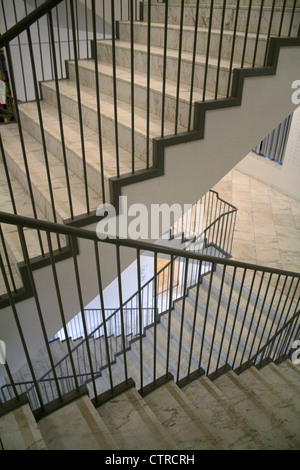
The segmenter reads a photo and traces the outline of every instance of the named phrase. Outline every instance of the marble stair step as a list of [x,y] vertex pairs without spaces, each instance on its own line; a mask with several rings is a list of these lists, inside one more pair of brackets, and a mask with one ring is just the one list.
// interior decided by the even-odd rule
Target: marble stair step
[[[30,134],[30,123],[36,109],[35,103],[27,103],[20,106],[21,117],[22,122],[25,147],[28,149],[27,154],[33,192],[36,203],[42,209],[48,220],[52,220],[52,206],[49,191],[49,187],[45,168],[44,155],[42,145],[34,136]],[[70,217],[70,211],[66,183],[65,172],[63,163],[56,155],[55,149],[50,149],[47,153],[54,196],[57,222],[61,222]],[[13,124],[6,126],[1,132],[7,156],[8,164],[16,177],[23,187],[26,187],[27,182],[17,125]],[[85,188],[83,179],[79,178],[69,167],[69,175],[71,190],[74,215],[86,214],[85,193]],[[102,202],[101,197],[93,189],[89,188],[90,207],[96,209]],[[39,131],[39,124],[36,122],[36,131]],[[55,127],[59,126],[57,120]],[[58,132],[55,137],[58,138]]]
[[194,450],[222,449],[222,444],[217,438],[210,426],[203,421],[201,414],[197,408],[179,387],[171,380],[157,389],[145,397],[145,400],[153,412],[176,443],[177,449]]
[[93,406],[88,396],[85,396],[65,406],[39,421],[39,427],[49,450],[103,450],[118,449],[118,446],[110,431]]
[[[193,348],[199,355],[203,335],[204,327],[205,325],[205,337],[206,351],[202,360],[208,364],[210,355],[212,354],[210,361],[210,372],[217,366],[220,348],[221,348],[220,365],[222,365],[227,358],[228,363],[232,364],[234,359],[236,348],[238,344],[238,338],[232,334],[232,328],[222,322],[221,317],[217,319],[214,311],[209,309],[208,313],[206,323],[204,321],[206,313],[205,304],[201,305],[198,303],[196,315],[194,342]],[[187,333],[191,336],[195,313],[195,302],[191,299],[188,296],[185,301],[185,322]],[[183,300],[175,303],[175,307],[181,318],[182,312]],[[239,347],[237,358],[238,360],[240,357],[240,351],[241,347]]]
[[200,378],[193,381],[182,389],[185,394],[193,403],[201,414],[202,422],[211,426],[225,448],[232,450],[262,450],[266,448],[264,442],[254,427],[249,425],[246,419],[242,417],[235,407],[230,402],[230,401],[215,384],[205,376],[201,376]]
[[299,448],[300,444],[300,411],[299,394],[293,397],[282,397],[282,395],[277,392],[277,383],[272,382],[270,375],[267,375],[263,369],[259,371],[254,367],[251,367],[239,375],[239,379],[244,386],[252,389],[256,395],[258,395],[262,403],[264,403],[282,423],[282,428],[293,437],[296,447]]
[[[152,377],[152,382],[154,378],[154,346],[146,335],[142,340],[143,365],[143,371],[147,371]],[[156,378],[163,376],[166,372],[166,365],[161,356],[156,356],[156,365],[155,363],[156,371]],[[140,356],[140,340],[135,341],[131,342],[131,348],[133,352],[135,352],[138,360]]]
[[281,419],[277,417],[274,413],[255,393],[249,386],[245,386],[239,378],[232,370],[217,378],[214,382],[230,400],[232,404],[241,415],[249,422],[249,426],[255,427],[267,446],[276,449],[287,450],[295,447],[295,441],[293,436],[283,429]]
[[[9,262],[12,270],[15,287],[11,278],[6,257],[2,243],[0,243],[0,248],[5,266],[11,290],[23,288],[23,284],[18,267],[18,263],[22,262],[24,258],[19,239],[17,228],[13,225],[1,224],[3,234]],[[28,190],[19,181],[12,170],[15,168],[8,168],[10,182],[12,187],[17,213],[21,213],[24,216],[33,217],[34,215],[30,197]],[[8,187],[3,164],[1,160],[0,165],[0,190],[1,210],[4,212],[13,213],[13,208]],[[33,258],[42,254],[37,231],[29,229],[24,229],[25,239],[26,239],[29,256]],[[47,220],[50,215],[45,213],[46,209],[43,205],[40,207],[36,204],[36,213],[39,220]],[[52,246],[55,251],[58,247],[58,242],[56,236],[51,235]],[[0,286],[0,295],[6,291],[3,277],[1,275]],[[48,247],[47,239],[44,233],[40,232],[44,248]],[[61,236],[59,239],[61,248],[65,246],[65,237]],[[2,134],[1,130],[2,137],[7,130],[6,128]],[[9,131],[6,135],[10,136]],[[8,157],[9,163],[11,162]]]
[[166,450],[176,449],[176,444],[159,421],[146,402],[138,393],[134,388],[132,388],[97,408],[99,414],[114,437],[120,449],[133,450],[147,449]]
[[[127,156],[132,151],[131,144],[131,122],[132,118],[131,105],[124,101],[118,100],[117,107],[118,137],[119,146],[127,152]],[[137,169],[146,167],[142,162],[145,158],[147,143],[147,111],[135,106],[134,112],[135,124],[134,128],[135,144],[134,154],[140,161]],[[96,137],[98,132],[97,121],[97,110],[96,95],[94,90],[81,84],[81,104],[83,116],[83,122],[86,127],[94,132]],[[112,96],[100,93],[101,119],[101,124],[103,132],[103,136],[111,143],[112,148],[115,141],[115,124],[114,101]],[[78,112],[78,103],[76,86],[76,82],[69,80],[62,80],[59,86],[62,111],[70,117],[77,120]],[[46,82],[42,84],[44,100],[54,107],[56,102],[55,82]],[[161,125],[161,120],[154,114],[149,114],[149,138],[152,139],[160,135]],[[165,134],[172,134],[174,130],[173,123],[165,121]],[[129,163],[128,168],[122,169],[122,173],[130,173],[131,169],[131,160],[122,158],[125,162]],[[178,131],[182,132],[187,129],[179,127]],[[152,143],[150,146],[150,155],[152,155]]]
[[[165,26],[161,23],[151,23],[151,46],[164,47]],[[182,51],[193,52],[195,30],[195,26],[184,26],[182,38]],[[177,24],[168,24],[168,48],[178,51],[179,45],[180,26]],[[233,31],[225,30],[223,34],[222,43],[222,57],[227,60],[231,60],[232,48]],[[147,33],[148,27],[147,22],[136,22],[134,25],[134,41],[143,44],[147,44]],[[206,51],[208,35],[208,27],[202,27],[197,29],[197,46],[196,51],[198,54],[205,55]],[[234,60],[237,62],[242,60],[245,37],[244,32],[237,31],[234,52]],[[212,29],[210,39],[210,56],[217,58],[219,53],[220,33],[220,29]],[[257,46],[255,66],[263,65],[267,38],[267,35],[260,35]],[[245,63],[252,63],[254,54],[256,39],[256,34],[250,33],[248,37],[245,59]],[[121,21],[119,24],[119,39],[122,41],[130,41],[130,22]]]
[[[164,49],[161,47],[151,46],[150,63],[151,76],[162,78],[164,69]],[[181,69],[180,82],[190,86],[191,81],[193,54],[189,52],[182,52],[181,59]],[[130,63],[130,43],[123,41],[116,41],[116,62],[118,66],[125,67]],[[218,87],[218,92],[220,97],[227,94],[230,61],[222,59],[220,63],[220,69]],[[167,55],[166,79],[174,80],[178,73],[178,51],[168,48]],[[204,81],[204,76],[206,61],[206,57],[197,53],[195,61],[194,87],[202,89]],[[135,44],[135,67],[137,71],[143,71],[147,70],[147,45],[143,44]],[[206,89],[211,92],[215,92],[218,63],[216,58],[211,57],[208,63],[207,84]],[[98,58],[105,63],[111,63],[112,57],[112,45],[110,41],[98,41],[97,45]],[[239,67],[239,63],[233,63],[233,68]]]
[[23,404],[23,405],[12,411],[0,417],[0,435],[4,450],[47,450],[46,444],[31,410],[29,404]]
[[[297,394],[300,388],[300,375],[299,364],[293,364],[291,360],[288,359],[275,366],[275,364],[270,364],[268,365],[272,370],[278,376],[288,385],[291,391],[291,394]],[[283,391],[286,386],[282,386]]]
[[[136,388],[139,390],[141,387],[141,378],[140,363],[140,359],[136,352],[131,349],[126,352],[126,359],[127,371],[128,377],[132,378],[136,384]],[[151,370],[143,363],[143,374],[142,378],[143,382],[143,386],[147,385],[153,381],[153,375]],[[125,362],[124,355],[125,354],[121,353],[116,356],[117,363],[124,374],[125,366]]]
[[[174,310],[172,310],[171,315],[169,351],[169,365],[171,373],[177,378],[180,341],[180,332],[181,322],[178,313]],[[169,315],[168,313],[160,317],[160,322],[157,326],[156,337],[156,348],[157,356],[161,362],[166,364],[166,355],[168,339],[169,321]],[[189,351],[190,337],[191,337],[190,333],[183,327],[183,337],[181,347],[179,374],[179,379],[184,378],[188,373],[190,356]],[[199,356],[193,353],[191,361],[191,371],[198,369]],[[152,347],[154,347],[154,327],[147,330],[146,335],[152,343]]]
[[[232,31],[234,27],[236,4],[235,0],[228,3],[226,10],[224,25],[226,30]],[[154,3],[151,8],[151,21],[159,23],[164,23],[165,11],[165,7],[164,3]],[[252,9],[252,13],[250,17],[249,28],[249,33],[256,33],[261,4],[257,0]],[[168,11],[168,24],[179,24],[180,18],[181,4],[170,4]],[[245,31],[249,7],[249,3],[241,3],[237,31]],[[209,21],[210,9],[210,1],[202,3],[199,18],[199,27],[207,27]],[[189,26],[194,26],[195,10],[195,2],[192,4],[186,4],[184,11],[184,25]],[[263,35],[268,33],[269,25],[271,14],[271,5],[267,3],[261,23],[260,31]],[[214,28],[220,28],[222,15],[223,3],[218,1],[215,5],[212,26]],[[282,12],[280,8],[276,8],[274,12],[271,34],[277,36],[279,28]],[[282,35],[287,35],[289,28],[292,11],[292,6],[290,2],[285,14]],[[147,21],[147,4],[144,4],[144,21]],[[293,34],[297,35],[297,22],[295,18],[293,30]]]
[[[98,133],[84,126],[83,130],[85,141],[85,148],[87,181],[91,194],[91,198],[90,206],[93,202],[93,207],[98,207],[101,203],[102,186],[101,185],[101,169]],[[77,190],[75,184],[77,180],[83,187],[84,176],[81,141],[79,126],[79,121],[63,113],[63,122],[65,145],[69,171],[74,175],[71,181],[75,181],[73,185],[75,194],[75,198]],[[47,147],[50,152],[56,155],[61,165],[63,164],[63,158],[59,126],[56,108],[43,100],[41,106],[43,114],[45,132]],[[109,178],[117,175],[116,165],[115,146],[111,141],[104,138],[102,141],[103,153],[104,175],[104,180],[106,195],[109,200]],[[35,103],[28,102],[20,106],[20,112],[24,128],[36,139],[40,141],[40,129],[36,107]],[[131,171],[131,155],[126,151],[120,147],[119,157],[120,161],[120,173],[125,174]],[[95,202],[92,197],[94,194],[99,194]],[[83,193],[81,206],[84,205],[85,197]],[[140,168],[137,160],[137,167]]]
[[[117,92],[118,99],[127,103],[131,103],[131,71],[127,63],[124,67],[116,66]],[[134,102],[136,107],[146,111],[147,108],[147,73],[143,70],[139,71],[134,69]],[[174,122],[175,118],[177,87],[177,83],[173,77],[166,80],[164,115],[168,127],[168,121]],[[178,124],[184,128],[188,128],[190,103],[190,84],[181,83],[179,91],[178,120]],[[163,86],[161,78],[151,75],[150,86],[150,113],[162,117],[162,90]],[[113,97],[113,72],[111,63],[102,63],[99,67],[99,86],[100,92]],[[81,84],[95,90],[95,67],[94,60],[79,60],[79,75]],[[202,101],[203,97],[203,90],[199,88],[193,87],[193,101]],[[69,78],[73,81],[76,81],[74,61],[68,61]],[[206,99],[214,99],[214,93],[206,91]],[[194,106],[192,104],[191,125],[193,124],[193,110]]]
[[[226,317],[229,299],[230,299],[230,308],[228,318],[228,324],[233,326],[236,317],[235,326],[235,330],[238,334],[242,331],[243,338],[246,339],[250,328],[249,340],[251,345],[255,337],[254,347],[258,347],[259,343],[266,341],[272,326],[275,312],[269,309],[267,302],[263,303],[263,297],[258,297],[253,294],[249,297],[249,292],[245,284],[240,297],[240,284],[235,282],[231,291],[232,281],[232,277],[225,275],[222,291],[220,308],[220,312],[224,321]],[[213,296],[219,296],[221,291],[222,279],[221,271],[217,268],[213,277],[212,290]],[[210,280],[206,276],[203,280],[203,287],[201,286],[202,291],[205,299],[205,289],[207,293]]]
[[[265,294],[267,294],[265,301],[265,310],[271,307],[270,316],[273,320],[276,311],[278,312],[277,317],[278,319],[283,312],[282,323],[287,315],[288,309],[290,307],[289,317],[295,311],[300,293],[300,287],[296,280],[292,280],[291,278],[285,279],[285,276],[280,276],[278,281],[278,276],[275,275],[271,276],[267,273],[263,276],[262,272],[256,272],[255,281],[253,287],[253,295],[250,299],[251,303],[255,302],[257,294],[260,298],[258,306],[262,304]],[[244,292],[247,293],[251,285],[253,277],[253,271],[249,270],[246,274],[244,282]],[[243,276],[243,270],[238,269],[235,276],[236,286],[239,287],[242,282]],[[221,273],[221,268],[217,265],[217,272]],[[229,279],[232,274],[232,270],[229,270]]]

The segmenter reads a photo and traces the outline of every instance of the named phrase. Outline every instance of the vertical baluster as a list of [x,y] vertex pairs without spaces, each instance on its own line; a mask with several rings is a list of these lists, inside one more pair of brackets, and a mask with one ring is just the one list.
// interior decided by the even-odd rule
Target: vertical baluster
[[[243,274],[239,289],[239,293],[238,300],[236,304],[236,306],[233,323],[231,329],[231,333],[229,341],[226,359],[226,364],[230,363],[229,362],[230,351],[233,338],[235,331],[236,322],[239,315],[239,307],[243,292],[247,269],[243,269]],[[234,357],[232,364],[232,368],[234,368],[235,363],[235,359]],[[236,354],[237,352],[237,346],[236,348]]]
[[101,180],[102,200],[104,205],[106,201],[106,196],[104,176],[103,146],[102,145],[102,134],[101,115],[100,94],[99,71],[98,57],[97,46],[97,37],[96,14],[96,9],[95,0],[92,0],[92,22],[93,32],[94,52],[95,74],[96,101],[97,103],[97,116],[98,138],[99,148],[100,162]]
[[142,314],[141,293],[141,276],[140,255],[140,251],[141,250],[137,249],[137,273],[138,295],[138,301],[139,307],[138,312],[139,334],[139,340],[140,362],[140,386],[141,394],[143,391],[143,345],[142,341],[143,337],[143,319]]
[[281,36],[283,24],[285,13],[286,8],[287,0],[284,0],[283,4],[281,17],[280,22],[278,34],[279,38]]
[[6,180],[10,196],[10,200],[12,205],[12,207],[14,214],[17,214],[17,210],[11,182],[10,178],[9,171],[7,163],[2,138],[0,133],[0,147],[2,159],[3,164],[6,178]]
[[292,32],[293,23],[295,15],[297,0],[294,0],[292,12],[291,17],[289,29],[288,34],[289,38],[291,36]]
[[[37,214],[32,185],[26,150],[25,145],[23,132],[19,110],[18,102],[18,98],[15,84],[12,59],[11,55],[10,46],[7,44],[6,49],[8,67],[10,71],[10,78],[14,100],[15,111],[19,134],[23,160],[25,169],[26,177],[30,198],[33,214],[34,218],[37,219]],[[41,237],[39,229],[37,232],[42,257],[44,257],[44,251]]]
[[[20,58],[21,72],[23,84],[24,94],[25,98],[25,102],[29,101],[28,100],[28,99],[25,74],[24,67],[23,57],[21,39],[20,41],[20,37],[18,34],[17,38],[19,53]],[[15,22],[16,23],[18,22],[17,17],[16,9],[15,0],[13,0],[13,7]]]
[[150,89],[151,55],[151,0],[148,0],[148,7],[147,12],[148,10],[147,33],[147,95],[146,118],[146,157],[147,169],[150,165]]
[[162,109],[161,130],[161,137],[164,137],[164,128],[165,108],[165,104],[166,82],[167,60],[167,52],[168,30],[168,0],[166,0],[165,3],[165,8],[164,29],[164,42],[163,63],[163,68],[162,89]]
[[[192,331],[191,337],[190,350],[188,368],[188,377],[190,376],[192,359],[194,343],[195,333],[197,321],[197,319],[199,295],[200,286],[202,281],[201,273],[202,267],[202,261],[200,261],[198,275],[197,283],[196,296],[194,309],[194,313]],[[199,365],[198,369],[200,370],[201,365],[199,361]]]
[[[98,243],[96,240],[94,243],[94,247],[96,263],[97,278],[98,284],[98,288],[102,313],[102,318],[104,334],[106,353],[107,363],[109,371],[109,375],[110,385],[111,391],[113,391],[113,383],[111,367],[111,361],[108,340],[107,327],[106,320],[104,300],[102,284],[99,255],[98,248]],[[100,339],[99,337],[99,345],[100,343]]]
[[83,326],[85,343],[87,351],[88,361],[90,367],[90,371],[92,382],[93,389],[95,397],[95,401],[97,401],[97,390],[96,386],[91,354],[90,349],[89,340],[86,323],[84,309],[84,305],[83,301],[79,270],[75,245],[76,240],[72,235],[71,239],[72,255],[73,259],[74,271],[76,282],[76,288],[78,293],[78,297],[82,322]]
[[17,293],[17,289],[15,281],[12,270],[10,261],[6,245],[5,240],[2,229],[1,224],[0,225],[0,237],[3,249],[5,259],[7,267],[11,282],[12,287],[14,292]]
[[176,136],[178,129],[178,123],[179,105],[180,85],[181,71],[181,67],[182,45],[183,31],[184,9],[184,0],[181,0],[180,24],[179,37],[178,56],[177,77],[177,86],[176,97],[175,118],[175,128],[174,132]]
[[235,50],[236,37],[237,29],[239,14],[240,0],[237,0],[236,10],[235,14],[234,33],[233,31],[232,46],[231,53],[229,70],[229,74],[227,90],[227,95],[225,96],[229,97],[230,91],[231,80],[232,74],[232,69],[234,56]]
[[265,54],[264,59],[264,65],[268,64],[267,63],[267,59],[268,51],[270,40],[272,28],[274,15],[275,7],[276,0],[273,0],[272,5],[270,16],[269,26],[268,31],[267,37]]
[[114,0],[111,0],[111,5],[112,39],[112,55],[113,77],[113,87],[114,107],[114,111],[115,133],[115,143],[116,157],[117,177],[121,176],[120,175],[119,154],[118,128],[118,116],[117,93],[116,69],[116,52],[115,39],[116,41],[115,32],[115,15]]
[[80,80],[79,73],[78,62],[78,58],[76,46],[76,37],[75,24],[74,7],[73,0],[70,0],[71,19],[73,40],[74,54],[75,69],[76,79],[77,99],[78,105],[78,111],[80,134],[82,157],[83,170],[85,193],[86,203],[86,207],[87,213],[90,213],[89,194],[88,188],[87,173],[86,161],[85,146],[83,124],[83,120],[81,102]]
[[[43,62],[42,45],[41,34],[39,21],[37,21],[37,28],[38,38],[39,52],[40,60],[42,75],[42,79],[44,82],[45,78],[44,66]],[[35,0],[35,8],[37,8],[37,0]]]
[[131,72],[131,141],[132,153],[131,157],[132,161],[132,173],[136,172],[135,171],[135,125],[134,120],[135,122],[134,107],[135,102],[134,89],[134,0],[131,0],[130,3],[130,58]]
[[169,293],[169,301],[168,324],[167,343],[166,364],[166,374],[168,374],[169,370],[169,364],[170,346],[171,326],[171,313],[173,305],[173,271],[174,265],[173,267],[174,262],[174,258],[171,254],[170,268],[170,272]]
[[[39,95],[38,88],[38,82],[37,78],[34,58],[34,54],[32,44],[30,29],[27,29],[27,35],[30,55],[32,75],[34,88],[35,98],[38,112],[39,124],[41,135],[45,166],[47,178],[49,192],[51,204],[53,220],[57,224],[56,208],[52,184],[47,148],[46,143],[42,113]],[[61,249],[60,239],[58,233],[56,236],[59,249]]]
[[64,166],[68,198],[71,219],[75,218],[74,217],[72,198],[68,166],[64,134],[61,106],[59,89],[59,85],[57,68],[55,46],[55,42],[53,26],[53,21],[51,11],[48,14],[49,25],[51,44],[53,59],[53,65],[55,81],[57,106],[60,132],[60,136]]
[[180,381],[179,380],[180,374],[181,354],[182,346],[183,333],[185,314],[185,305],[187,290],[187,278],[188,272],[189,260],[187,257],[185,260],[185,268],[184,281],[183,294],[182,309],[182,313],[180,330],[179,343],[178,356],[177,371],[176,382]]
[[63,73],[62,54],[61,45],[60,30],[60,26],[58,10],[58,6],[57,5],[55,9],[56,13],[57,29],[57,35],[58,49],[59,55],[60,73],[60,78],[63,78]]
[[[299,279],[292,277],[289,288],[287,295],[286,293],[286,298],[284,304],[281,314],[280,319],[278,323],[281,324],[282,319],[284,319],[285,324],[288,320],[288,316],[290,309],[291,306],[294,300],[295,295],[299,285]],[[280,352],[282,348],[282,343],[281,339],[283,333],[281,333],[274,353],[280,355]],[[294,293],[291,299],[290,298],[290,292],[291,292],[294,281],[296,281],[296,286],[294,290]],[[288,311],[284,316],[285,309],[289,299],[291,300],[290,301],[290,305],[288,309]]]
[[[222,295],[226,271],[226,264],[225,266],[224,264],[223,269],[221,284],[219,291],[219,295],[217,308],[216,313],[214,328],[212,338],[212,342],[209,354],[209,357],[207,367],[207,375],[209,375],[211,361],[213,349],[215,342],[215,337],[218,323],[220,306],[221,305]],[[224,329],[225,331],[225,326]]]
[[24,258],[24,261],[27,269],[29,280],[33,295],[36,307],[38,317],[43,337],[51,367],[51,370],[53,374],[56,388],[60,402],[62,398],[60,387],[58,381],[54,363],[51,351],[49,346],[49,342],[46,330],[40,303],[33,275],[27,247],[25,238],[22,227],[18,226],[18,232]]
[[156,378],[156,358],[157,350],[156,352],[157,346],[157,295],[157,252],[155,252],[154,255],[154,281],[153,279],[154,287],[154,343],[153,364],[153,381],[155,384]]
[[[236,272],[237,267],[234,267],[234,270],[231,281],[230,291],[227,303],[227,307],[226,312],[222,336],[220,345],[219,352],[216,365],[216,373],[218,370],[222,352],[225,334],[227,326],[228,319],[230,312],[232,295],[234,287]],[[225,265],[223,265],[223,270],[225,267]],[[225,365],[226,367],[226,362]]]
[[51,264],[53,278],[55,286],[55,290],[59,308],[61,319],[66,340],[67,348],[70,360],[74,378],[75,386],[78,393],[79,387],[75,366],[71,349],[70,341],[68,335],[67,326],[65,318],[64,310],[61,296],[60,289],[55,263],[51,239],[51,236],[49,232],[46,233],[47,236],[48,246]]
[[205,70],[204,73],[203,90],[202,101],[205,101],[206,97],[206,89],[207,83],[208,69],[209,57],[210,49],[211,35],[212,25],[214,6],[214,0],[211,0],[210,7],[210,14],[209,21],[208,34],[206,50]]
[[126,384],[128,381],[127,363],[126,350],[125,336],[124,325],[124,320],[123,303],[122,286],[121,273],[120,252],[120,248],[117,244],[116,247],[117,266],[118,282],[119,297],[120,309],[121,330],[122,338],[123,349],[124,361],[124,372]]
[[245,57],[247,45],[248,35],[250,20],[252,5],[252,0],[250,0],[249,3],[248,13],[247,18],[246,24],[244,41],[242,57],[241,66],[242,69],[244,67]]
[[191,76],[190,97],[189,107],[188,128],[189,133],[191,130],[191,123],[192,109],[193,93],[194,83],[195,67],[195,63],[197,48],[197,37],[198,29],[199,9],[199,0],[197,0],[196,6],[195,19],[194,39],[193,50],[192,69]]
[[257,29],[255,44],[253,57],[252,66],[253,67],[255,67],[256,58],[257,52],[260,29],[262,17],[264,5],[264,0],[261,0],[261,4]]
[[203,350],[205,337],[207,320],[211,293],[212,285],[213,281],[213,277],[215,265],[215,263],[212,263],[212,264],[209,283],[207,297],[206,302],[206,306],[204,318],[202,333],[202,337],[200,349],[199,354],[199,362],[198,369],[202,368],[201,367]]
[[224,29],[224,25],[226,9],[226,0],[223,0],[223,8],[222,13],[221,28],[219,46],[218,61],[216,78],[215,95],[215,99],[219,98],[218,97],[219,80],[220,74],[220,70],[222,51],[223,35]]

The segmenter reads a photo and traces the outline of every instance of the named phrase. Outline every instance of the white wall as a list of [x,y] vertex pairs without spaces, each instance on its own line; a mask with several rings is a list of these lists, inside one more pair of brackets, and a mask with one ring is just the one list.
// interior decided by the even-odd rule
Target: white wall
[[282,165],[265,159],[251,152],[237,165],[237,169],[269,185],[295,199],[300,200],[300,121],[300,105],[299,107],[294,111],[288,140]]

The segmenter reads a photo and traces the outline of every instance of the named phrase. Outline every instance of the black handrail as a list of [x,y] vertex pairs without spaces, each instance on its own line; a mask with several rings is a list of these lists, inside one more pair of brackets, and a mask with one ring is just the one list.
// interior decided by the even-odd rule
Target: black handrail
[[5,47],[8,43],[30,27],[33,24],[41,18],[46,14],[52,9],[62,2],[64,0],[47,0],[37,8],[31,12],[21,20],[18,22],[7,31],[0,36],[0,48]]
[[60,234],[96,241],[100,243],[109,244],[121,247],[130,248],[173,256],[205,261],[218,264],[258,271],[269,273],[279,274],[285,276],[292,276],[300,279],[300,273],[296,272],[258,265],[253,263],[249,263],[230,259],[224,259],[209,255],[189,252],[182,249],[177,249],[171,248],[161,245],[143,241],[137,240],[118,238],[108,238],[104,240],[100,240],[95,232],[89,230],[60,224],[56,224],[48,221],[39,220],[19,215],[15,215],[0,211],[0,223],[4,223],[8,224],[17,225],[28,228],[38,229]]

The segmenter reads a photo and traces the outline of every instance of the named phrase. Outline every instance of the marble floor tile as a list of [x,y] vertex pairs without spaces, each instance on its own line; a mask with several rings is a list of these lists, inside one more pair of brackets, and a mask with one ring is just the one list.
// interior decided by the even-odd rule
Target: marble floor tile
[[231,197],[227,200],[238,208],[232,254],[233,258],[242,261],[299,272],[300,268],[300,202],[233,168],[220,182],[215,185],[214,189],[219,192],[220,197]]

